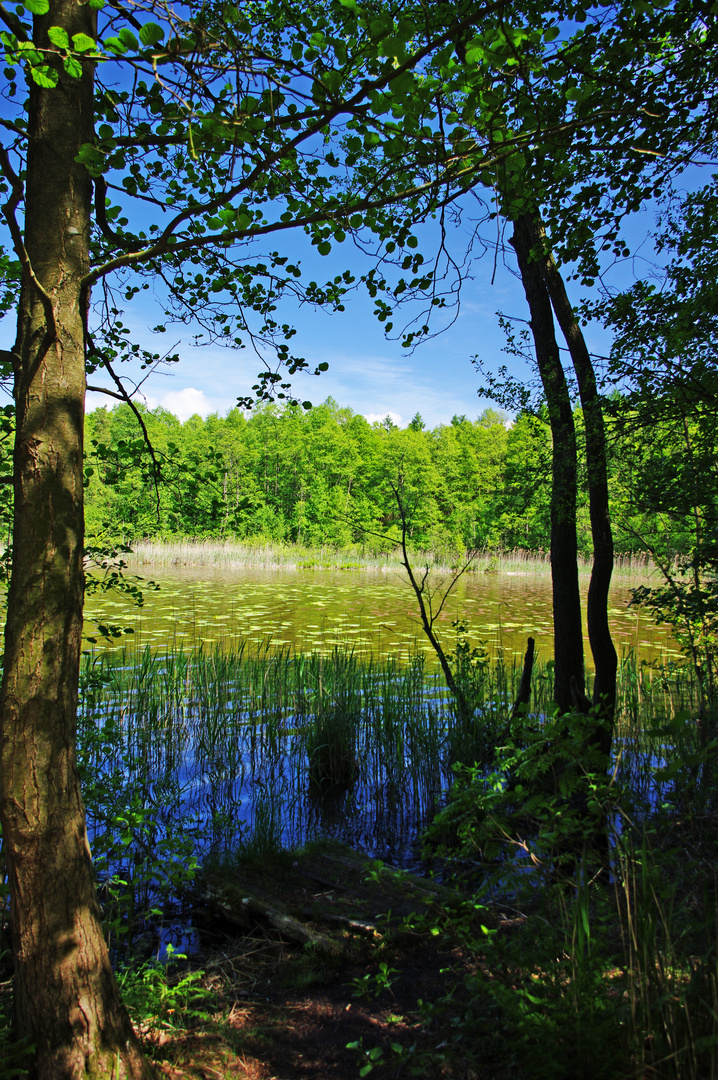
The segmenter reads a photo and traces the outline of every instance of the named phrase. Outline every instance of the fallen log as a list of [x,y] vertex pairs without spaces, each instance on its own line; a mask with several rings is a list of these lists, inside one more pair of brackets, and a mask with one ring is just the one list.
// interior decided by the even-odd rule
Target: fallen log
[[278,901],[269,902],[266,898],[259,897],[242,885],[231,882],[221,882],[214,878],[205,882],[204,900],[227,919],[240,927],[247,928],[258,922],[267,923],[289,940],[302,946],[309,945],[326,954],[334,957],[342,955],[344,951],[339,943],[310,927],[281,909]]
[[[353,852],[347,848],[343,848],[339,851],[322,851],[318,857],[337,868],[337,872],[352,871],[357,877],[359,882],[365,883],[372,875],[379,889],[383,887],[400,895],[412,896],[425,902],[446,906],[459,906],[464,899],[462,894],[431,879],[426,879],[385,864],[378,865],[361,853]],[[335,887],[347,889],[347,885],[338,883]]]
[[[322,921],[344,927],[356,933],[373,938],[380,938],[383,936],[374,923],[368,921],[355,919],[339,914],[325,911],[322,915]],[[315,913],[313,908],[308,905],[302,908],[302,913],[310,918],[314,917]]]

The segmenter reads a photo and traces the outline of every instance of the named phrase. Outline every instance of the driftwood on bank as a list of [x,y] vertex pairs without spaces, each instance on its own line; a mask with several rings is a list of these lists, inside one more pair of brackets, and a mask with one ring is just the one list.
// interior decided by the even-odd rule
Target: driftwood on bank
[[319,855],[329,868],[327,875],[345,883],[332,886],[346,888],[349,882],[355,891],[372,892],[376,898],[387,897],[404,909],[402,902],[431,904],[441,907],[450,907],[458,905],[464,899],[460,893],[433,880],[424,878],[369,859],[364,854],[348,848],[328,848]]
[[272,927],[288,940],[302,946],[309,945],[328,955],[339,956],[343,950],[336,941],[310,927],[281,909],[281,902],[274,898],[272,902],[255,894],[236,882],[221,882],[216,875],[205,883],[204,898],[209,906],[217,910],[232,923],[246,929],[258,923],[265,923]]
[[346,846],[329,843],[313,845],[295,854],[291,861],[263,860],[262,864],[235,868],[230,871],[213,870],[203,874],[202,897],[205,908],[246,931],[258,926],[274,931],[285,940],[300,946],[310,946],[329,956],[342,956],[352,937],[380,938],[388,932],[406,934],[406,918],[421,909],[439,912],[460,904],[465,897],[453,889],[386,865]]

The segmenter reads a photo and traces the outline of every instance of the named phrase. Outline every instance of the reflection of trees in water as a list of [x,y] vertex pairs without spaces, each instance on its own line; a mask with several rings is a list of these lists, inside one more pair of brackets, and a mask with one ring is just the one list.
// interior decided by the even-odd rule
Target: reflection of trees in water
[[[120,601],[109,608],[103,598],[89,598],[86,606],[88,623],[102,616],[135,627],[137,640],[158,649],[175,648],[180,642],[188,649],[200,641],[229,648],[245,640],[254,650],[263,642],[276,649],[290,646],[301,650],[330,652],[336,643],[378,656],[397,656],[405,661],[424,641],[413,598],[399,568],[394,576],[369,572],[290,571],[222,573],[197,582],[195,569],[191,575],[160,579],[162,588],[148,599],[140,613]],[[535,573],[530,568],[503,573],[475,573],[458,583],[455,597],[438,625],[451,647],[451,622],[458,617],[467,623],[472,641],[484,640],[493,656],[502,648],[507,656],[523,654],[527,635],[536,636],[538,653],[546,659],[553,650],[550,579],[544,568]],[[611,592],[609,620],[619,653],[630,648],[647,661],[678,654],[669,626],[656,626],[647,614],[628,608],[632,587],[647,578],[632,579],[623,584],[619,573]],[[151,568],[144,569],[147,576],[156,577]]]

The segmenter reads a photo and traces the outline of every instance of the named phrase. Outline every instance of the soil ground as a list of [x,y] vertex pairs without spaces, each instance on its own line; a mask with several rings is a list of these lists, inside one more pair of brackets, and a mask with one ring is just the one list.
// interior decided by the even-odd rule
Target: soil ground
[[[192,959],[192,966],[204,972],[198,985],[210,996],[198,999],[196,1027],[185,1013],[174,1030],[171,1014],[146,1027],[143,1037],[162,1075],[172,1080],[228,1078],[239,1080],[350,1080],[371,1074],[376,1077],[427,1076],[467,1080],[488,1080],[509,1075],[490,1052],[496,1042],[498,1017],[488,995],[482,1009],[475,981],[484,978],[478,957],[440,929],[445,908],[462,903],[459,895],[405,875],[395,875],[343,848],[303,853],[292,865],[243,867],[233,884],[235,895],[214,902],[214,917],[207,920],[203,953]],[[231,903],[247,892],[274,912],[298,914],[303,925],[326,936],[320,946],[302,946],[269,928],[260,916],[241,936],[225,937],[228,915],[235,924],[244,920]],[[466,978],[474,984],[470,997],[463,990]],[[187,975],[187,968],[178,970],[175,979]]]

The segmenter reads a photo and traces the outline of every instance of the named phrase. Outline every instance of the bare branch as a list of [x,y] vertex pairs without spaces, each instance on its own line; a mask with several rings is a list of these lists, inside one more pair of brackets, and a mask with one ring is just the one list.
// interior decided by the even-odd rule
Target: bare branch
[[103,236],[116,246],[127,250],[134,251],[141,247],[141,242],[136,239],[129,239],[122,236],[112,229],[107,219],[106,210],[106,202],[107,184],[104,176],[94,178],[95,194],[95,216]]
[[[8,225],[15,251],[21,264],[23,275],[38,293],[44,310],[47,327],[42,347],[35,360],[35,367],[41,363],[43,357],[57,337],[57,328],[52,300],[36,276],[26,249],[16,217],[16,211],[25,194],[22,182],[12,168],[6,148],[0,145],[0,170],[11,186],[11,195],[2,208],[3,215]],[[20,357],[13,352],[15,359],[13,365],[16,376],[19,370]]]
[[106,395],[123,402],[127,402],[129,396],[125,393],[118,393],[107,388],[91,385],[86,385],[86,390],[92,392]]
[[21,41],[29,41],[29,36],[27,31],[16,15],[12,12],[8,11],[4,5],[0,2],[0,18],[16,37]]
[[97,349],[90,334],[86,330],[86,337],[90,354],[98,357],[118,388],[118,393],[114,394],[106,390],[100,392],[109,393],[113,396],[125,402],[133,412],[142,432],[144,441],[150,455],[153,465],[153,483],[155,490],[158,522],[161,514],[161,500],[159,486],[161,478],[161,467],[154,450],[142,415],[113,368],[109,358]]

